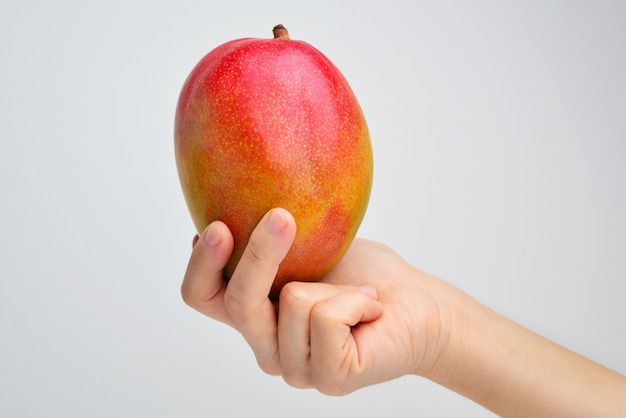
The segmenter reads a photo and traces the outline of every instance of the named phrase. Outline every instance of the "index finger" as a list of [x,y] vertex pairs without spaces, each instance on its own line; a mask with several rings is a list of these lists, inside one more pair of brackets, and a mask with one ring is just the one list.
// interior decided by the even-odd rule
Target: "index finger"
[[283,209],[277,208],[269,211],[259,223],[251,235],[248,244],[241,257],[227,287],[224,297],[225,306],[235,326],[243,335],[253,350],[261,368],[269,374],[280,374],[280,369],[278,356],[277,321],[274,306],[269,297],[270,290],[278,271],[279,265],[286,255],[294,239],[296,230],[295,221],[289,212]]

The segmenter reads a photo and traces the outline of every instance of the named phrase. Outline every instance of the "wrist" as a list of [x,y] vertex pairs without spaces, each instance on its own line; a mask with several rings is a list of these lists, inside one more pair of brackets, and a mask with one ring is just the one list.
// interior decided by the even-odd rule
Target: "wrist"
[[[446,282],[415,269],[417,277],[415,281],[420,289],[415,293],[416,297],[411,302],[411,308],[419,313],[414,317],[414,339],[413,343],[414,351],[414,362],[412,374],[435,381],[447,366],[447,359],[450,351],[455,351],[453,338],[456,328],[460,326],[460,318],[464,315],[457,308],[465,305],[463,298],[467,296]],[[421,312],[415,309],[416,305],[426,307]]]
[[439,298],[440,302],[441,331],[446,338],[440,338],[443,342],[431,367],[420,375],[460,394],[492,410],[497,410],[501,403],[507,404],[507,389],[512,391],[514,384],[509,380],[520,371],[510,367],[516,363],[512,358],[515,350],[510,344],[523,343],[528,336],[525,330],[460,290],[442,281],[442,290]]
[[480,404],[499,415],[518,416],[615,416],[626,411],[626,403],[619,400],[626,389],[626,379],[538,335],[494,311],[449,284],[441,307],[442,331],[446,333],[445,341],[430,369],[421,375]]

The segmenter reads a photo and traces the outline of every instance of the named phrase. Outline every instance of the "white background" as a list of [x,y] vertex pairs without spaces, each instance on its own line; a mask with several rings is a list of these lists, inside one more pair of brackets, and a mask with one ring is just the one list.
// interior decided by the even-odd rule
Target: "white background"
[[626,373],[625,281],[626,277],[626,3],[619,1],[420,2],[384,1],[134,1],[4,1],[0,5],[0,411],[2,417],[142,417],[345,416],[491,416],[483,408],[422,378],[406,377],[338,398],[288,387],[280,378],[263,375],[240,334],[191,310],[180,300],[179,287],[195,234],[180,190],[173,155],[173,115],[179,91],[189,71],[206,52],[224,42],[241,37],[271,37],[271,27],[280,22],[289,28],[292,38],[308,41],[328,56],[348,78],[368,118],[375,155],[375,180],[369,208],[359,235],[387,243],[415,265],[454,284],[518,322],[621,373]]

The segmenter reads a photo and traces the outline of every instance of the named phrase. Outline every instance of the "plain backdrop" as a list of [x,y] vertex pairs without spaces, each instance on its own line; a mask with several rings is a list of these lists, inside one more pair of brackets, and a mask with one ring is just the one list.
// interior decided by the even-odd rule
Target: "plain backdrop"
[[369,122],[375,155],[375,178],[370,205],[358,235],[387,243],[415,265],[450,282],[518,322],[622,374],[626,373],[626,217],[626,4],[622,1],[309,1],[85,1],[2,0],[0,12],[0,417],[243,417],[247,416],[354,417],[484,417],[492,415],[481,407],[429,381],[411,375],[337,398],[288,387],[280,378],[262,374],[251,351],[237,332],[193,311],[181,301],[179,289],[195,233],[180,190],[173,156],[173,119],[178,93],[187,75],[204,54],[225,41],[242,37],[270,37],[273,25],[283,23],[293,37],[315,45],[337,65],[353,87]]

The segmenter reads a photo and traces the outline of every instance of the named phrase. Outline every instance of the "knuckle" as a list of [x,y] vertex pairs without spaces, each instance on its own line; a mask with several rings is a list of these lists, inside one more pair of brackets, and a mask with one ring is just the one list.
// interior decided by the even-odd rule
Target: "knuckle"
[[311,382],[310,373],[308,369],[308,362],[305,364],[299,364],[291,366],[287,366],[281,362],[281,375],[283,379],[289,386],[300,389],[311,388],[312,386]]
[[278,376],[282,373],[280,373],[280,369],[276,363],[276,361],[271,360],[267,360],[259,359],[257,356],[257,365],[258,363],[260,369],[265,373],[272,376]]
[[241,301],[241,299],[234,294],[231,287],[227,287],[227,290],[224,295],[224,307],[230,315],[234,322],[243,322],[246,317],[246,309],[245,305]]
[[352,392],[347,385],[337,381],[328,381],[328,378],[326,378],[322,381],[316,382],[315,386],[318,391],[323,394],[329,396],[344,396]]
[[260,253],[256,247],[253,241],[250,241],[243,252],[242,257],[247,261],[255,265],[263,263],[263,259],[260,255]]
[[281,305],[285,307],[296,307],[301,306],[303,302],[307,299],[307,294],[302,283],[295,281],[287,282],[282,288],[280,292],[279,300]]
[[281,374],[283,379],[289,386],[300,389],[309,388],[310,386],[309,382],[309,378],[297,369],[282,367]]
[[194,309],[198,307],[199,303],[198,297],[186,283],[182,283],[180,291],[183,302]]
[[328,320],[332,318],[332,313],[331,315],[330,309],[327,303],[320,302],[316,304],[312,307],[310,315],[311,323],[315,323],[322,324],[326,323]]

